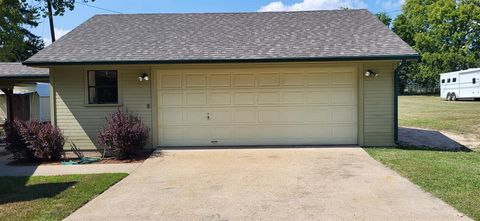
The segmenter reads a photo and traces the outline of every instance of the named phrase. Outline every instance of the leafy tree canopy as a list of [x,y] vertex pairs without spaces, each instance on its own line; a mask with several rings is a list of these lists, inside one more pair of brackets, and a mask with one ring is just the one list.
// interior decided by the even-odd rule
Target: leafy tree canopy
[[391,25],[392,19],[388,14],[384,12],[379,12],[381,13],[376,13],[375,16],[383,23],[388,27]]
[[28,30],[27,27],[37,27],[38,12],[35,8],[28,5],[25,0],[0,0],[0,61],[7,62],[22,61],[28,58],[43,48],[43,41]]
[[455,71],[476,67],[480,67],[480,0],[406,0],[402,9],[402,13],[397,16],[393,22],[393,31],[420,53],[422,57],[421,61],[417,63],[412,63],[402,72],[403,78],[427,86],[438,86],[438,78],[440,73]]
[[[75,2],[83,2],[85,3],[89,1],[89,0],[50,0],[53,10],[53,16],[63,16],[66,11],[68,10],[72,11],[75,7]],[[36,5],[37,9],[41,12],[44,17],[48,16],[48,3],[47,5],[48,0],[34,0],[39,3],[37,4]],[[94,1],[95,0],[90,0],[92,1]]]

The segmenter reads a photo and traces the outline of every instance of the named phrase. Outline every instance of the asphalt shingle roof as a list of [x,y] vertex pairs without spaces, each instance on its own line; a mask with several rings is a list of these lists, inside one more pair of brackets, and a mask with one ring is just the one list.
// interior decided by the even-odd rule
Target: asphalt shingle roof
[[26,61],[25,64],[80,63],[140,63],[205,61],[218,60],[253,60],[343,58],[372,57],[414,57],[418,54],[367,10],[332,10],[330,11],[239,13],[153,14],[96,15]]
[[0,62],[0,78],[7,78],[16,77],[14,78],[23,77],[48,77],[49,75],[49,70],[45,68],[34,68],[26,66],[21,63],[17,62]]

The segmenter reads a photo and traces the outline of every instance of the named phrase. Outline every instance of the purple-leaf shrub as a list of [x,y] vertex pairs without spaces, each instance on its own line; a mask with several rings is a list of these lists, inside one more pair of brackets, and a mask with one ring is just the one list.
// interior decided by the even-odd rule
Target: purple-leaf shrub
[[54,126],[50,123],[43,123],[43,124],[38,121],[30,121],[26,122],[23,122],[20,124],[19,131],[29,150],[33,155],[36,160],[46,161],[47,160],[52,161],[56,161],[60,160],[63,154],[63,148],[65,141],[65,139],[60,129]]
[[11,121],[13,120],[6,120],[3,126],[5,133],[6,150],[13,154],[14,159],[18,159],[33,160],[34,156],[32,152],[28,149],[27,144],[23,138],[20,132],[20,128],[22,127],[23,122],[17,120]]
[[54,126],[50,123],[41,124],[37,122],[36,123],[26,124],[31,126],[30,132],[31,136],[28,137],[27,141],[28,147],[34,154],[36,158],[43,160],[49,160],[56,161],[60,160],[63,154],[63,147],[65,143],[65,139],[60,129]]
[[65,139],[61,131],[50,123],[45,123],[43,124],[38,121],[32,121],[24,122],[16,120],[15,121],[6,123],[4,127],[8,134],[6,139],[7,141],[7,150],[13,154],[15,159],[19,159],[21,158],[29,160],[45,161],[47,160],[52,161],[56,161],[60,160],[63,154],[63,146],[65,142]]
[[122,159],[127,158],[131,158],[141,149],[146,145],[149,135],[149,128],[144,125],[138,116],[134,116],[127,111],[124,111],[119,109],[111,114],[106,120],[104,126],[98,134],[97,139],[98,143],[104,148],[113,153],[118,157]]

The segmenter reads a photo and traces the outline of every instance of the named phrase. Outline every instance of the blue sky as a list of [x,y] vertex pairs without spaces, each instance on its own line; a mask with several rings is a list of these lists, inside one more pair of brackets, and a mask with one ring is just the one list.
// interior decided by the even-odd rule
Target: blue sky
[[[200,12],[244,12],[267,11],[315,10],[324,9],[337,9],[343,6],[351,8],[367,8],[372,12],[387,12],[392,16],[396,16],[404,0],[302,0],[95,0],[94,2],[90,2],[86,5],[81,3],[77,3],[74,11],[67,11],[64,16],[54,17],[57,38],[63,35],[96,14],[108,14],[117,12],[122,13],[177,13]],[[50,41],[49,27],[47,19],[41,18],[40,25],[32,30],[35,34],[43,37],[46,42]],[[107,10],[98,9],[102,8]]]

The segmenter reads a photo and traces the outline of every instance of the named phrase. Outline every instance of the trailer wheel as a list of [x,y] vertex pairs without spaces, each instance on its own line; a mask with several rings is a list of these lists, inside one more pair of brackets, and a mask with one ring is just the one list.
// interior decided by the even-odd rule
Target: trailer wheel
[[450,93],[447,93],[446,97],[446,101],[450,101],[451,100],[450,95]]
[[457,99],[455,93],[452,93],[450,97],[451,101],[456,101]]

